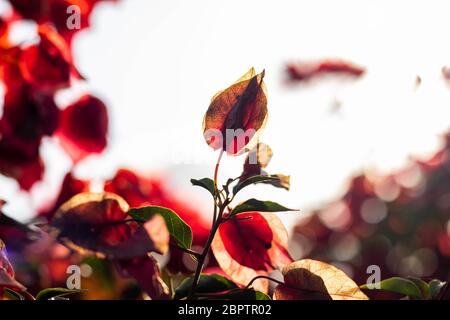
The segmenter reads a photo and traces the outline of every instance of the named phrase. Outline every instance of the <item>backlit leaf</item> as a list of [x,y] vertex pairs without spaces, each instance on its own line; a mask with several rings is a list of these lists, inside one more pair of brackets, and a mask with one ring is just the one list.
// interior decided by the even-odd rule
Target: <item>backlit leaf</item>
[[[251,213],[240,214],[235,217],[240,220],[230,220],[222,224],[219,228],[212,243],[211,248],[218,263],[222,270],[235,282],[242,285],[246,285],[255,277],[261,275],[266,275],[275,269],[279,269],[291,263],[292,259],[288,252],[288,234],[283,224],[276,215],[269,213],[263,213],[253,212]],[[257,290],[266,292],[268,283],[266,279],[260,279],[255,282],[253,287]]]
[[263,81],[264,73],[256,74],[255,70],[252,68],[234,84],[228,88],[216,94],[213,98],[204,118],[203,126],[205,139],[208,145],[215,149],[221,149],[226,150],[228,154],[237,154],[255,138],[263,127],[267,118],[267,100],[266,89]]
[[101,153],[105,148],[107,144],[107,137],[109,122],[107,109],[104,103],[99,99],[91,95],[84,95],[75,102],[67,107],[61,112],[60,123],[56,135],[65,151],[70,155],[74,162],[78,162],[91,154]]
[[120,197],[111,193],[82,193],[75,196],[61,206],[53,218],[52,223],[58,240],[70,248],[82,254],[94,254],[100,257],[123,259],[131,258],[144,255],[151,250],[162,254],[168,250],[169,234],[163,218],[159,215],[155,215],[142,225],[134,220],[128,213],[128,204]]
[[329,264],[315,260],[306,259],[294,262],[287,266],[282,271],[285,284],[277,286],[274,293],[274,299],[279,300],[368,300],[367,296],[361,291],[354,281],[350,278],[341,270]]
[[[243,188],[253,183],[261,183],[270,184],[276,187],[288,190],[290,189],[290,177],[282,174],[269,174],[264,170],[268,165],[273,155],[272,149],[266,144],[262,143],[258,143],[253,149],[249,151],[246,158],[243,166],[243,170],[238,183],[233,189],[233,193],[235,194]],[[267,179],[259,178],[253,178],[256,177],[267,177]]]

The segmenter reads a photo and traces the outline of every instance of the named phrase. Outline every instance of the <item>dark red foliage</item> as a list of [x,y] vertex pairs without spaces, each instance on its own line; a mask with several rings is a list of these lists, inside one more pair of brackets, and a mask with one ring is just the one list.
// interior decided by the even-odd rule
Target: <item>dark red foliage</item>
[[59,139],[62,146],[76,163],[92,153],[99,153],[103,151],[107,143],[108,121],[108,116],[106,107],[104,103],[96,97],[89,95],[84,95],[75,102],[64,109],[61,114],[60,124],[56,134]]
[[[57,90],[69,87],[73,78],[83,79],[74,66],[70,47],[67,41],[78,29],[70,31],[66,24],[67,19],[73,12],[67,10],[69,6],[76,5],[81,11],[81,27],[87,27],[89,15],[96,4],[103,0],[37,0],[33,1],[11,0],[14,11],[12,15],[0,18],[0,77],[5,89],[2,117],[0,119],[0,173],[16,180],[22,189],[28,190],[43,177],[44,167],[39,152],[43,136],[53,136],[57,128],[60,142],[75,162],[80,160],[92,153],[99,153],[105,148],[107,141],[108,118],[105,105],[97,98],[87,95],[61,112],[55,104],[54,95]],[[38,24],[39,41],[35,43],[26,43],[14,47],[8,40],[9,23],[23,18],[35,20]]]
[[[59,117],[59,111],[52,97],[33,90],[23,77],[17,65],[13,63],[9,64],[4,64],[1,69],[1,77],[5,86],[5,91],[3,111],[3,115],[0,121],[0,172],[5,175],[13,178],[17,180],[21,188],[27,190],[37,181],[41,179],[44,167],[39,155],[39,147],[43,136],[48,136],[52,135],[56,128]],[[8,57],[11,59],[17,58],[17,50],[13,50],[8,53]]]
[[30,229],[30,227],[17,221],[3,213],[2,208],[4,202],[0,199],[0,237],[6,244],[10,250],[19,251],[23,250],[25,246],[31,243],[32,237],[38,235],[35,231]]
[[2,298],[4,288],[8,288],[22,291],[26,289],[21,284],[14,279],[15,274],[13,268],[8,259],[6,255],[5,245],[0,238],[0,298]]
[[290,80],[297,81],[306,81],[311,79],[317,76],[325,74],[339,74],[352,76],[357,77],[361,76],[365,72],[364,68],[343,60],[326,59],[324,60],[309,62],[292,63],[288,64],[286,69],[289,76]]
[[[256,270],[272,270],[274,267],[271,262],[267,250],[271,248],[273,236],[272,230],[266,220],[261,216],[257,214],[245,214],[246,217],[252,217],[252,220],[230,221],[220,226],[219,231],[226,250],[240,264]],[[236,241],[236,239],[242,239],[246,238],[246,242]],[[250,254],[242,254],[243,251]]]
[[270,250],[279,250],[289,258],[288,250],[274,238],[274,232],[278,232],[273,225],[270,225],[267,219],[259,213],[250,213],[240,214],[239,218],[244,220],[231,220],[223,224],[219,228],[219,232],[225,248],[229,255],[241,265],[257,270],[271,271],[284,265],[277,260]]
[[70,84],[71,73],[78,75],[72,64],[72,57],[69,48],[63,38],[55,31],[50,27],[46,25],[40,25],[39,32],[40,42],[26,47],[21,51],[19,62],[20,68],[24,78],[30,85],[39,90],[49,92],[53,92],[58,89],[68,87]]
[[[115,193],[123,197],[129,203],[131,207],[139,207],[149,205],[157,205],[169,208],[176,212],[187,224],[191,226],[193,233],[193,245],[203,245],[208,237],[210,225],[208,221],[197,211],[193,207],[189,206],[187,201],[183,202],[165,189],[163,182],[156,178],[150,178],[139,175],[127,169],[120,169],[112,179],[106,182],[105,187],[105,191]],[[173,272],[180,271],[189,272],[184,265],[182,260],[184,253],[178,250],[171,250],[171,258],[168,266]]]
[[0,18],[0,37],[1,37],[6,33],[8,26],[7,21],[1,17]]
[[70,199],[59,208],[51,223],[58,240],[70,248],[82,254],[94,254],[100,257],[127,259],[141,256],[151,251],[165,253],[168,247],[169,235],[162,216],[156,215],[141,226],[128,215],[129,205],[119,196],[109,193],[82,193]]
[[[246,285],[255,277],[261,275],[266,275],[275,269],[279,269],[289,264],[293,261],[288,251],[288,235],[284,226],[278,217],[271,213],[248,212],[236,215],[237,220],[230,220],[220,225],[218,232],[216,234],[211,247],[215,257],[219,265],[226,274],[235,282],[242,285]],[[259,281],[255,286],[258,290],[267,291],[268,281]]]
[[120,169],[112,179],[106,182],[105,187],[105,191],[115,193],[123,197],[129,203],[131,207],[139,207],[147,205],[154,205],[163,206],[171,209],[177,213],[193,230],[194,237],[193,244],[200,244],[204,242],[209,234],[209,224],[203,216],[186,202],[182,202],[165,189],[163,182],[157,178],[150,178],[139,175],[127,169]]
[[170,299],[169,289],[161,279],[161,273],[157,261],[150,255],[144,256],[126,260],[121,260],[117,262],[117,266],[120,273],[125,276],[130,276],[134,278],[145,292],[154,300]]
[[0,240],[0,269],[3,269],[9,276],[14,277],[14,272],[13,268],[10,263],[6,256],[6,253],[5,246],[1,239]]
[[[89,27],[90,15],[96,4],[103,1],[114,2],[118,0],[31,0],[9,0],[9,1],[17,12],[24,18],[33,20],[40,24],[47,23],[52,23],[65,40],[70,44],[73,37],[79,31]],[[80,28],[67,28],[67,20],[74,12],[70,10],[68,13],[68,8],[74,5],[78,6],[80,15]]]

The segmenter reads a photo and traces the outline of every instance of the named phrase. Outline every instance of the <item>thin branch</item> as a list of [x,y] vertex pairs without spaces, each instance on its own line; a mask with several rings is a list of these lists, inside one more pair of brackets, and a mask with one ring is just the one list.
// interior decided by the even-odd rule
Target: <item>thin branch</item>
[[242,217],[230,216],[223,219],[226,221],[230,220],[239,221],[250,220],[254,218],[252,216]]
[[181,247],[175,243],[171,242],[170,241],[170,246],[177,249],[194,256],[195,256],[197,260],[201,255],[201,253],[185,248]]
[[[216,198],[219,202],[218,216],[213,220],[215,220],[211,229],[209,236],[205,245],[202,253],[198,258],[197,266],[188,298],[188,299],[192,299],[194,297],[196,289],[197,288],[201,273],[203,269],[205,260],[208,254],[213,240],[218,229],[220,225],[223,221],[223,213],[227,204],[228,199],[225,199],[223,204],[222,202],[221,195],[219,191],[217,186],[219,166],[224,152],[223,148],[220,152],[217,162],[215,166],[214,175],[214,185],[216,194]],[[215,208],[214,216],[216,216],[217,208]],[[216,202],[214,207],[217,207]]]
[[248,289],[249,289],[254,282],[259,279],[266,279],[279,284],[281,285],[285,285],[285,283],[279,280],[272,278],[268,276],[264,276],[262,275],[254,278],[249,282],[245,288]]

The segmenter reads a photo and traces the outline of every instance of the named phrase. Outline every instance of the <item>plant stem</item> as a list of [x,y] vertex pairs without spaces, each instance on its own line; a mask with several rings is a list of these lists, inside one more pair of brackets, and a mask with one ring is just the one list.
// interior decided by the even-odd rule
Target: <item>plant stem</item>
[[177,244],[171,242],[170,245],[171,246],[174,248],[175,248],[191,255],[197,258],[195,259],[198,259],[201,255],[200,253],[177,245]]
[[262,276],[257,276],[250,281],[245,288],[247,289],[251,287],[251,286],[256,280],[261,279],[265,279],[269,280],[278,284],[284,285],[285,283],[282,281],[272,278],[268,276],[264,276],[260,275]]
[[[222,216],[227,204],[227,200],[226,198],[223,204],[217,185],[218,173],[221,159],[224,153],[223,149],[220,152],[218,159],[215,166],[214,174],[215,198],[215,206],[214,211],[213,224],[208,238],[202,253],[198,257],[197,266],[192,285],[188,298],[188,299],[192,299],[194,297],[196,288],[197,288],[201,273],[202,272],[205,260],[209,252],[212,242],[219,227],[223,220]],[[219,201],[219,205],[217,206],[216,202],[217,198]],[[218,215],[216,215],[217,211],[217,207],[219,207],[218,210]]]
[[202,253],[198,258],[197,266],[189,296],[189,300],[190,299],[194,296],[199,280],[201,272],[202,272],[204,263],[210,249],[213,240],[218,228],[223,221],[222,219],[222,215],[224,210],[224,207],[222,207],[219,212],[219,215],[211,230],[210,234],[206,243],[204,249]]
[[214,175],[214,184],[216,195],[216,197],[219,201],[220,206],[222,203],[221,197],[219,192],[217,180],[218,180],[218,174],[220,163],[222,157],[224,152],[223,149],[220,152],[218,159],[215,166]]

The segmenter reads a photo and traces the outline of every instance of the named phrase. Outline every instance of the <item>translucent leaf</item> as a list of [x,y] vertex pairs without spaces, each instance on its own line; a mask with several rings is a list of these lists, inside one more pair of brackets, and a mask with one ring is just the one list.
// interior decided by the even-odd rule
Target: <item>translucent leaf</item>
[[52,225],[58,239],[68,247],[82,254],[94,254],[100,257],[123,259],[131,258],[144,255],[151,250],[162,254],[168,250],[169,234],[163,218],[159,215],[155,215],[142,225],[134,220],[128,213],[128,204],[120,197],[111,193],[82,193],[75,196],[61,206],[52,221]]
[[329,264],[315,260],[306,259],[294,262],[287,266],[282,270],[285,284],[277,286],[274,293],[274,299],[279,300],[368,300],[367,296],[363,293],[353,280],[348,277],[343,271]]

